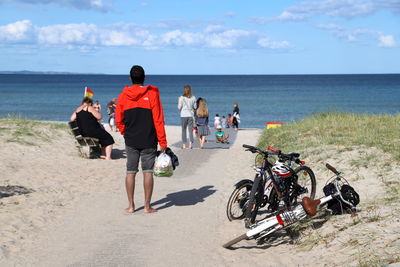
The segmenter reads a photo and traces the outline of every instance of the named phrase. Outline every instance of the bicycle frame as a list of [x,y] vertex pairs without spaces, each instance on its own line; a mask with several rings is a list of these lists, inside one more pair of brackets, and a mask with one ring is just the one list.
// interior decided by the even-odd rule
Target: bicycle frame
[[[287,207],[291,206],[293,195],[289,195],[288,186],[292,186],[293,183],[288,184],[283,181],[278,181],[278,176],[275,175],[272,170],[273,164],[268,161],[269,155],[278,155],[279,160],[288,161],[290,168],[290,175],[279,179],[292,179],[297,174],[293,168],[295,162],[300,165],[304,165],[304,162],[299,160],[300,153],[283,154],[282,152],[271,147],[267,147],[269,151],[264,151],[256,147],[246,145],[242,145],[253,153],[257,153],[263,157],[261,167],[255,167],[256,174],[250,195],[251,196],[247,206],[252,208],[247,208],[245,216],[245,226],[248,228],[254,221],[253,207],[256,205],[255,212],[260,208],[266,206],[268,203],[273,206],[272,211],[276,210],[277,203],[274,203],[284,195],[283,201]],[[274,197],[272,203],[271,194],[265,194],[271,188],[273,188],[277,198]],[[283,182],[285,184],[284,188],[280,188]]]
[[[246,237],[250,238],[265,231],[267,231],[258,237],[263,237],[268,235],[271,233],[284,228],[307,217],[308,215],[304,209],[302,204],[299,204],[292,210],[282,212],[274,216],[265,219],[260,221],[253,225],[253,228],[246,233]],[[319,203],[318,207],[320,207],[334,198],[338,196],[344,201],[344,200],[336,183],[335,182],[335,186],[338,191],[328,196],[323,197],[319,199],[320,203]],[[354,206],[351,203],[346,201],[350,206]]]

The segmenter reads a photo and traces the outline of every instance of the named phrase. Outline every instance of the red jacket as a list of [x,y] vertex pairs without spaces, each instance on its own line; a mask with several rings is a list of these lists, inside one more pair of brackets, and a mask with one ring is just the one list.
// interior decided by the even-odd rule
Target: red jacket
[[158,88],[151,85],[143,86],[134,84],[136,85],[126,86],[118,98],[115,114],[116,114],[116,124],[121,134],[124,135],[125,144],[131,147],[139,149],[150,148],[157,148],[157,141],[161,147],[167,147],[166,135],[164,125],[164,116]]

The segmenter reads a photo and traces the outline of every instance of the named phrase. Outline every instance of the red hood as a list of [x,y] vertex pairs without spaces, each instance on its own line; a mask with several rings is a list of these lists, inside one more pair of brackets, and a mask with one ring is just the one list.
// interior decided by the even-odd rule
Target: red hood
[[123,91],[125,95],[126,95],[128,99],[133,101],[137,101],[146,95],[148,91],[149,91],[153,90],[158,91],[158,88],[151,85],[144,86],[136,85],[133,85],[129,86],[125,86],[124,90]]

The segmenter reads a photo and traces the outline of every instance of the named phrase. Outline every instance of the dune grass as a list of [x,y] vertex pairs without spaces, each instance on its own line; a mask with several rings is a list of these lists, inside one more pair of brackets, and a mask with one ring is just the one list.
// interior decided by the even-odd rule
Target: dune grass
[[45,122],[34,120],[32,120],[16,116],[8,116],[10,117],[0,118],[0,137],[6,142],[10,142],[17,143],[30,146],[34,146],[38,145],[38,142],[50,142],[52,138],[51,139],[50,133],[59,130],[63,130],[63,131],[67,129],[67,125],[63,123],[53,122]]
[[261,147],[273,146],[278,148],[285,152],[300,152],[312,148],[317,148],[324,145],[334,145],[347,147],[350,151],[352,146],[357,146],[376,147],[392,155],[395,160],[400,160],[400,114],[394,115],[373,115],[335,112],[325,112],[308,117],[300,121],[287,124],[282,127],[264,130],[257,145]]

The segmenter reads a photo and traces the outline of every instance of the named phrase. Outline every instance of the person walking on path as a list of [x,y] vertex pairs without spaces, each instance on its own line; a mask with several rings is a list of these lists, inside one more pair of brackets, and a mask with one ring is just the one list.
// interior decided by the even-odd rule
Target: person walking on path
[[158,210],[151,208],[151,198],[154,184],[153,175],[153,167],[157,151],[157,144],[159,144],[161,152],[165,152],[167,144],[162,105],[158,88],[151,85],[144,86],[145,74],[144,70],[141,66],[135,65],[130,69],[130,78],[133,85],[125,87],[119,96],[116,107],[116,124],[120,132],[124,136],[127,156],[127,171],[125,183],[129,205],[126,211],[131,214],[135,211],[134,196],[136,174],[138,171],[139,158],[140,159],[142,168],[145,200],[144,209],[144,213],[152,213]]
[[206,141],[206,135],[207,137],[210,133],[208,125],[209,119],[209,113],[206,101],[202,98],[198,103],[198,107],[195,114],[196,123],[198,130],[198,134],[199,138],[200,148],[203,149]]
[[237,131],[239,126],[240,121],[240,117],[239,108],[237,103],[236,103],[232,106],[234,106],[233,113],[233,127],[235,131]]
[[185,85],[183,89],[183,95],[178,98],[178,108],[180,111],[181,122],[182,132],[182,149],[186,149],[187,137],[187,131],[189,131],[189,148],[192,149],[194,140],[193,135],[194,113],[197,107],[196,101],[196,97],[192,95],[191,89],[191,85]]
[[111,130],[112,131],[116,131],[115,119],[115,115],[116,103],[117,99],[115,98],[113,98],[107,105],[107,113],[109,116],[109,118],[108,123]]

